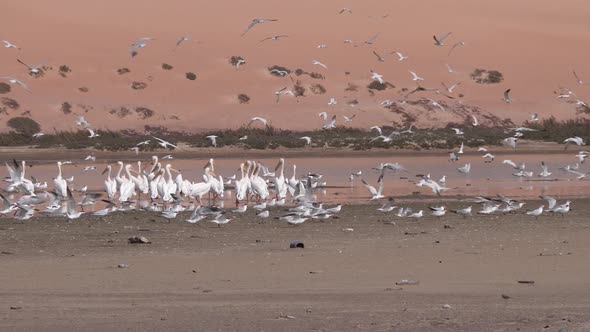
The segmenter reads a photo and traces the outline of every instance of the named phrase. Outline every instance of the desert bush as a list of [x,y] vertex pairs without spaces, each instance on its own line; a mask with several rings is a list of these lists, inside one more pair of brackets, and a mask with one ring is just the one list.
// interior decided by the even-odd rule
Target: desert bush
[[118,74],[121,75],[129,73],[131,71],[127,68],[119,68],[117,71]]
[[293,90],[295,97],[303,97],[305,94],[306,89],[305,88],[298,79],[293,87]]
[[155,113],[156,112],[146,107],[138,107],[134,109],[136,110],[135,111],[142,120],[145,120],[152,117]]
[[380,91],[385,90],[389,88],[394,88],[396,87],[387,82],[384,82],[383,84],[375,80],[374,80],[369,84],[368,84],[367,88],[371,90],[375,90]]
[[132,89],[139,90],[145,89],[147,87],[147,83],[141,82],[134,82],[136,81],[132,82],[131,87]]
[[244,58],[240,56],[231,56],[229,60],[229,63],[233,66],[237,66],[238,62],[243,61],[244,61]]
[[20,106],[18,102],[15,100],[10,98],[4,97],[1,100],[2,105],[3,105],[9,109],[13,110],[17,110]]
[[173,68],[173,66],[169,64],[165,63],[162,64],[162,69],[165,70],[172,70]]
[[358,86],[352,83],[348,83],[348,84],[344,91],[349,91],[354,92],[358,91]]
[[119,118],[123,118],[131,114],[132,113],[130,109],[126,107],[121,107],[117,109],[113,109],[108,113],[118,116]]
[[326,89],[320,84],[312,84],[310,87],[310,91],[315,94],[324,94],[326,93]]
[[41,126],[34,120],[30,118],[26,117],[15,117],[8,120],[6,124],[18,133],[29,136],[41,131]]
[[477,68],[470,75],[471,79],[480,84],[495,84],[499,83],[504,80],[503,74],[496,70],[489,70]]
[[309,72],[309,76],[314,79],[324,79],[325,77],[320,73],[315,72],[311,72],[310,74]]
[[0,82],[0,94],[5,94],[10,92],[11,91],[11,87],[10,85],[6,83]]
[[187,79],[192,80],[196,80],[197,77],[196,74],[195,74],[191,72],[187,72],[185,75]]
[[248,95],[244,94],[239,94],[238,97],[237,97],[240,104],[248,104],[250,100],[250,97]]
[[77,89],[80,90],[78,91],[85,93],[86,93],[90,90],[86,87],[81,87]]
[[70,67],[66,65],[61,65],[59,68],[59,75],[65,78],[69,72],[70,73],[72,71]]
[[72,113],[72,105],[68,102],[63,102],[61,106],[61,110],[64,114],[68,114]]
[[289,74],[292,72],[288,68],[276,65],[267,68],[270,74],[274,76],[282,77],[285,75],[282,75],[275,71],[272,70],[274,70],[287,72]]

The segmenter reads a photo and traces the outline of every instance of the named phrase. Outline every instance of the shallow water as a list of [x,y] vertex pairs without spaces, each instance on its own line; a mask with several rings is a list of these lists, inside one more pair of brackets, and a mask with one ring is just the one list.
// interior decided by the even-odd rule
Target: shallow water
[[[590,187],[586,181],[575,179],[574,175],[557,169],[566,165],[575,163],[574,153],[567,154],[509,156],[517,163],[523,162],[527,164],[527,170],[535,172],[534,178],[528,179],[518,178],[512,175],[517,171],[507,164],[502,164],[503,157],[499,156],[491,163],[484,163],[481,154],[464,155],[459,162],[450,162],[446,156],[407,156],[395,158],[373,157],[286,158],[285,177],[290,178],[293,174],[293,164],[297,165],[297,177],[303,177],[309,172],[323,174],[321,181],[327,182],[327,188],[314,190],[318,200],[326,202],[346,202],[353,203],[366,202],[370,197],[368,191],[362,184],[359,178],[349,182],[349,173],[362,171],[362,178],[370,184],[377,186],[378,171],[371,169],[383,162],[397,162],[406,168],[409,172],[386,171],[384,195],[389,196],[402,196],[423,195],[432,196],[438,200],[427,187],[419,187],[415,185],[421,174],[430,174],[433,180],[438,180],[443,174],[447,176],[446,186],[451,189],[444,192],[442,196],[489,196],[499,193],[516,198],[536,198],[540,195],[547,195],[575,197],[590,197]],[[75,189],[87,186],[89,191],[103,191],[105,175],[100,174],[107,164],[103,161],[89,162],[71,160],[77,165],[67,165],[63,167],[65,178],[75,176],[74,181],[69,185]],[[202,181],[203,168],[209,159],[191,159],[177,160],[161,160],[163,164],[169,163],[182,172],[184,178],[194,182]],[[45,164],[27,168],[27,176],[34,176],[42,182],[48,181],[50,190],[53,186],[52,178],[57,174],[56,164]],[[215,173],[225,176],[239,175],[239,165],[244,159],[216,159]],[[545,161],[553,175],[546,180],[539,177],[541,158]],[[257,158],[272,171],[277,163],[277,159]],[[470,162],[473,168],[469,174],[461,174],[456,169]],[[84,166],[97,165],[97,170],[83,173]],[[585,164],[578,170],[584,172],[589,171]],[[225,200],[230,200],[232,196],[229,192]],[[114,172],[118,171],[118,166],[113,164]],[[147,160],[142,165],[147,165]]]

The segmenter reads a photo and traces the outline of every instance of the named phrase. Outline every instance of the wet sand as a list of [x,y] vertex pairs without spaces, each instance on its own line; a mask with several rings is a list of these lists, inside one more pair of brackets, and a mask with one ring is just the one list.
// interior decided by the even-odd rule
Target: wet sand
[[[62,219],[43,218],[20,222],[9,219],[0,219],[0,329],[21,331],[106,330],[295,331],[517,331],[559,330],[580,331],[590,329],[590,269],[586,263],[590,250],[587,240],[590,234],[586,216],[590,213],[590,200],[573,201],[573,210],[567,217],[543,216],[538,220],[522,215],[461,217],[449,216],[439,220],[428,217],[416,222],[375,211],[376,205],[346,205],[337,219],[307,222],[297,227],[269,219],[260,224],[250,212],[220,228],[211,223],[192,225],[178,219],[170,223],[154,214],[142,213],[117,214],[104,219],[85,217],[68,224]],[[127,244],[127,237],[141,235],[150,239],[151,244]],[[304,241],[306,249],[289,249],[289,243],[295,240]],[[401,279],[420,280],[418,285],[395,285]],[[426,209],[425,203],[412,203],[415,209]],[[536,208],[540,201],[526,203],[529,208]],[[519,284],[518,280],[533,280],[535,284]],[[466,203],[451,203],[451,210]],[[272,210],[271,216],[280,215],[280,210]],[[117,268],[117,264],[128,264],[129,268]]]

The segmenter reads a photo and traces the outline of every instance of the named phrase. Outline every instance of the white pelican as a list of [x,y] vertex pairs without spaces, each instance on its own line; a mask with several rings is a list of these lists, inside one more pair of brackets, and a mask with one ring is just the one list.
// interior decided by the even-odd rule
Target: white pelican
[[117,189],[117,183],[115,179],[111,177],[112,171],[112,166],[108,164],[106,168],[103,172],[103,174],[108,171],[107,175],[107,179],[104,181],[107,194],[108,198],[111,199],[116,195]]
[[284,172],[285,162],[284,158],[280,158],[278,164],[275,168],[275,172],[276,174],[278,170],[278,176],[275,176],[273,179],[275,186],[276,197],[279,199],[284,198],[287,196],[288,187],[284,176]]
[[55,191],[58,195],[59,196],[63,198],[67,197],[67,183],[65,179],[63,178],[62,173],[62,162],[58,161],[57,163],[58,169],[58,174],[56,178],[54,180],[54,189]]

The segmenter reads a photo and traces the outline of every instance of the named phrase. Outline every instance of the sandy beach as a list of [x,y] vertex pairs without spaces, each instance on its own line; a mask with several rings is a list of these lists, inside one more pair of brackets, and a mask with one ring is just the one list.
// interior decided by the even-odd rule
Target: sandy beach
[[[538,220],[524,215],[458,217],[453,214],[440,220],[428,217],[416,222],[375,211],[376,205],[345,206],[337,219],[307,222],[299,227],[269,219],[261,223],[250,212],[220,228],[210,222],[194,225],[181,221],[168,222],[155,214],[141,213],[114,214],[105,218],[84,217],[71,223],[51,218],[29,220],[23,223],[7,219],[0,220],[0,244],[2,268],[0,275],[0,326],[2,330],[21,331],[105,330],[298,331],[525,331],[551,330],[584,331],[590,318],[588,284],[590,272],[585,263],[590,251],[586,240],[590,234],[585,215],[590,212],[589,200],[574,200],[574,209],[567,217],[543,216]],[[151,244],[128,244],[127,239],[135,235],[147,237]],[[305,249],[289,249],[289,242],[304,241]],[[397,285],[402,279],[417,280],[418,285]],[[414,209],[426,209],[425,203],[412,203]],[[274,208],[272,215],[280,215],[281,211]],[[118,264],[127,264],[129,268],[118,268]],[[535,284],[523,284],[518,281],[531,281]]]

